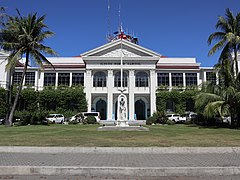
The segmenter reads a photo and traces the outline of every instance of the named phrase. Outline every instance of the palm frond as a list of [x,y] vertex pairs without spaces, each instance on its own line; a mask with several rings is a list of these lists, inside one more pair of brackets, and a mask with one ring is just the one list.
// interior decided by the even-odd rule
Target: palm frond
[[18,61],[19,57],[21,57],[22,53],[22,49],[21,49],[16,52],[12,52],[7,59],[8,61],[8,63],[6,65],[6,70],[10,70],[11,68],[16,66],[16,64]]
[[224,103],[224,101],[216,101],[214,102],[208,103],[205,108],[204,111],[204,113],[203,114],[209,118],[216,117],[214,116],[220,115],[221,117],[222,113],[222,106]]
[[56,56],[58,55],[58,53],[54,51],[54,50],[47,46],[45,46],[42,44],[37,44],[36,47],[36,49],[40,50],[42,53],[48,54]]
[[222,49],[227,43],[226,39],[224,37],[224,39],[215,44],[209,52],[208,55],[209,56],[213,55],[216,51]]
[[216,41],[224,39],[225,33],[223,32],[215,32],[213,33],[209,36],[209,37],[207,41],[209,46],[210,44],[211,46],[212,41],[215,40]]
[[[39,52],[35,50],[34,54],[40,58],[38,59],[40,59],[45,63],[49,65],[54,69],[55,69],[55,68],[50,61],[48,61],[46,57]],[[40,64],[42,67],[44,66]]]
[[208,104],[212,102],[218,101],[222,101],[223,99],[222,97],[216,94],[210,93],[200,93],[196,96],[195,107],[198,109],[203,109]]

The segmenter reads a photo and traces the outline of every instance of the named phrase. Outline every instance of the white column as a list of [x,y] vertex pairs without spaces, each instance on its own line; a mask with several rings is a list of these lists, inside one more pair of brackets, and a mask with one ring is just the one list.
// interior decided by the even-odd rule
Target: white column
[[172,75],[173,74],[169,73],[169,89],[171,92],[172,88]]
[[199,87],[202,82],[200,78],[200,72],[197,72],[197,89],[199,89]]
[[92,76],[91,78],[92,74],[92,71],[90,70],[86,70],[86,74],[85,75],[86,77],[84,79],[84,84],[86,96],[86,98],[88,106],[88,112],[91,112],[92,98],[91,100],[92,95],[91,97],[92,82]]
[[69,87],[73,86],[72,85],[72,72],[70,72]]
[[219,75],[217,71],[216,73],[216,83],[218,86],[219,82]]
[[39,88],[39,79],[38,79],[40,71],[38,70],[36,70],[35,73],[35,82],[34,87],[35,85],[35,90],[36,92]]
[[156,74],[155,70],[150,70],[150,112],[151,114],[149,115],[153,115],[154,112],[156,112]]
[[206,82],[206,72],[204,70],[203,75],[203,81]]
[[135,83],[135,79],[134,70],[129,70],[129,83],[128,81],[129,89],[129,120],[134,120],[135,108],[134,92]]
[[58,72],[56,72],[56,77],[55,86],[55,90],[58,86]]
[[186,86],[186,76],[184,72],[183,74],[183,87],[185,90]]
[[108,70],[108,75],[107,88],[108,86],[107,94],[108,98],[107,96],[107,120],[112,120],[113,110],[113,70]]
[[44,86],[44,71],[38,71],[39,73],[39,77],[38,75],[39,81],[38,85],[39,89],[39,90],[43,90]]

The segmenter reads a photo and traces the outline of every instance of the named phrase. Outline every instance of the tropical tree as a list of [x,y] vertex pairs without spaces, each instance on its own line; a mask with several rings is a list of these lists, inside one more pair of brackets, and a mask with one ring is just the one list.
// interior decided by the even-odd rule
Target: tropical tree
[[0,26],[4,25],[5,18],[8,16],[5,14],[5,9],[7,8],[3,7],[0,7]]
[[44,39],[51,37],[54,33],[48,30],[47,24],[44,24],[45,16],[46,15],[38,17],[37,13],[33,14],[29,14],[27,17],[22,16],[17,9],[18,16],[13,17],[9,17],[9,20],[7,21],[3,30],[3,40],[1,43],[2,48],[11,53],[6,60],[8,61],[6,68],[8,70],[15,67],[19,59],[25,55],[26,59],[20,83],[12,106],[7,123],[7,126],[12,126],[12,121],[13,117],[18,101],[19,96],[21,92],[23,84],[23,80],[25,76],[28,66],[30,58],[36,62],[39,66],[43,68],[43,64],[46,63],[53,67],[51,63],[47,60],[44,54],[56,55],[56,52],[47,46],[43,45]]
[[[195,106],[197,110],[205,116],[209,118],[213,117],[218,116],[222,117],[226,115],[231,117],[232,122],[239,116],[240,104],[240,88],[239,84],[240,76],[235,77],[233,71],[231,71],[231,66],[232,62],[230,60],[226,59],[222,61],[222,64],[216,64],[215,67],[217,69],[219,77],[217,85],[216,83],[207,83],[202,85],[201,93],[199,93],[196,97]],[[238,125],[239,127],[240,120],[237,118],[238,120]]]
[[232,58],[232,54],[233,54],[233,58],[229,59],[234,61],[234,63],[232,63],[232,67],[231,67],[234,72],[234,74],[236,78],[238,71],[238,52],[240,48],[240,13],[237,14],[235,18],[234,14],[228,9],[226,9],[226,13],[225,15],[226,17],[221,16],[219,17],[216,25],[216,29],[219,29],[220,31],[215,32],[210,35],[208,39],[208,44],[210,45],[215,41],[216,43],[211,49],[208,54],[210,56],[216,53],[216,51],[223,49],[222,50],[219,60],[219,62],[221,65],[224,59],[225,61],[225,56],[230,54]]
[[[195,106],[198,111],[202,112],[204,116],[210,118],[218,116],[222,117],[228,115],[226,116],[231,116],[232,123],[238,114],[240,102],[240,91],[236,88],[232,86],[227,87],[225,86],[209,84],[208,83],[207,87],[203,88],[201,93],[199,93],[196,97]],[[239,118],[238,120],[238,126],[239,124]]]

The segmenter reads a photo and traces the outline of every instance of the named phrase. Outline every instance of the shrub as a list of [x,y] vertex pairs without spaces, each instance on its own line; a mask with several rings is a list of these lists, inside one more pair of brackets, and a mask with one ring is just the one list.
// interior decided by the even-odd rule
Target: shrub
[[95,117],[93,116],[89,116],[83,120],[83,124],[96,124],[97,122]]
[[[15,111],[14,118],[14,122],[15,120],[14,124],[23,125],[25,125],[30,124],[31,120],[31,116],[32,117],[30,112],[29,111],[25,111],[25,110],[23,111]],[[16,121],[16,119],[20,119],[20,121]]]
[[72,121],[71,121],[67,124],[78,124],[80,123],[76,120]]
[[36,112],[31,112],[32,118],[31,116],[30,123],[31,124],[35,124],[35,125],[39,124],[43,124],[43,121],[49,113],[48,111],[34,111]]
[[152,113],[154,114],[148,118],[146,122],[147,125],[150,125],[154,123],[155,124],[166,124],[167,118],[164,112],[154,112],[156,113]]
[[152,125],[154,123],[155,125],[156,121],[156,118],[152,116],[151,116],[147,118],[146,123],[148,125]]
[[167,120],[166,124],[171,125],[175,125],[175,122],[171,120]]

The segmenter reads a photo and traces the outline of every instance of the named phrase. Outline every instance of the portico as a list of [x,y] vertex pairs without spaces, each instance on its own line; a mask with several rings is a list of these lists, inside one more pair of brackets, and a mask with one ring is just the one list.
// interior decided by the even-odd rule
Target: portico
[[[97,95],[95,94],[106,94],[107,104],[106,114],[107,120],[116,120],[117,114],[117,99],[121,82],[120,73],[120,62],[122,56],[123,62],[123,86],[125,89],[124,93],[128,99],[128,110],[129,108],[128,116],[129,120],[135,120],[139,117],[141,120],[145,120],[151,114],[156,111],[155,95],[157,86],[156,85],[156,63],[160,60],[160,55],[130,42],[123,40],[116,40],[106,45],[91,51],[82,54],[82,58],[85,63],[87,75],[86,76],[86,95],[89,105],[91,104],[91,109],[96,111],[94,99],[91,99]],[[144,112],[137,112],[136,105]],[[120,51],[119,47],[123,47],[122,51]]]

